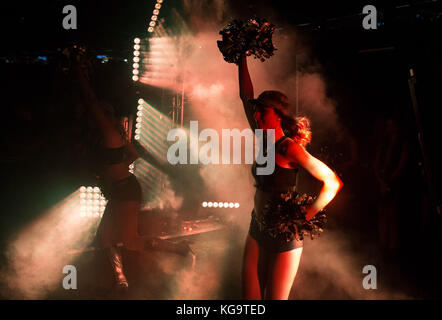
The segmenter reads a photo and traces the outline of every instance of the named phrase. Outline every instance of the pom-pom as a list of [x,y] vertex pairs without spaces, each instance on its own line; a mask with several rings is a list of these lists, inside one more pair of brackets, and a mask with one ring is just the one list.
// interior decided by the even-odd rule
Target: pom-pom
[[224,29],[219,32],[222,36],[222,41],[217,41],[218,48],[219,48],[226,62],[238,64],[242,55],[247,56],[254,55],[254,57],[263,61],[273,55],[276,49],[272,42],[272,36],[275,28],[276,27],[265,19],[261,18],[254,18],[246,21],[234,20],[229,23]]
[[315,215],[311,220],[307,221],[305,218],[305,209],[312,204],[315,198],[307,195],[290,191],[286,193],[281,193],[280,198],[275,206],[269,207],[263,213],[263,218],[256,217],[258,222],[263,230],[273,237],[278,238],[282,238],[287,241],[298,240],[303,240],[305,236],[309,236],[312,239],[318,238],[321,233],[322,233],[327,222],[327,217],[325,212],[323,209]]

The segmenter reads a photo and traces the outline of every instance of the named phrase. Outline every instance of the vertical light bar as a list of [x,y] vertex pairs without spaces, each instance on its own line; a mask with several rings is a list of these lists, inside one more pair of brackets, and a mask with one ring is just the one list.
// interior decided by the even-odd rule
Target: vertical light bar
[[133,69],[133,73],[132,80],[136,82],[137,81],[139,80],[139,63],[137,63],[141,60],[139,59],[140,51],[140,44],[141,40],[139,38],[135,38],[134,41],[134,50],[133,55],[134,53],[134,57],[133,62],[134,60]]

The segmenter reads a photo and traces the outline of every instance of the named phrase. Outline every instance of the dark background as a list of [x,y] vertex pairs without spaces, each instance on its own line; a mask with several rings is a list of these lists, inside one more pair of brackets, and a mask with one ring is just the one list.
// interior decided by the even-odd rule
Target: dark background
[[[428,182],[423,173],[422,157],[418,142],[415,116],[411,102],[408,80],[411,67],[416,74],[419,111],[422,118],[423,131],[435,184],[436,202],[440,201],[441,188],[440,179],[439,131],[440,123],[438,112],[441,105],[442,37],[441,1],[407,1],[369,2],[378,8],[378,30],[363,30],[361,9],[367,3],[359,1],[344,2],[340,1],[229,1],[229,5],[237,18],[246,18],[255,15],[279,20],[282,28],[295,26],[300,34],[308,39],[327,83],[327,95],[337,101],[339,117],[344,121],[359,147],[359,174],[353,176],[353,185],[358,185],[358,200],[368,204],[345,220],[361,238],[360,242],[373,240],[376,236],[374,191],[376,187],[370,170],[376,149],[374,132],[375,120],[384,115],[393,114],[402,122],[406,138],[412,147],[409,168],[409,177],[406,181],[407,197],[402,200],[406,209],[401,219],[401,254],[398,261],[410,265],[410,275],[421,284],[421,297],[441,297],[434,279],[437,275],[438,267],[433,260],[440,250],[440,217],[432,207],[423,213],[420,200],[421,194],[428,194]],[[2,179],[3,183],[0,238],[2,248],[18,228],[34,218],[36,214],[64,195],[70,193],[81,177],[72,173],[62,142],[62,130],[70,121],[70,114],[59,101],[72,93],[63,90],[59,81],[60,49],[75,43],[84,44],[93,52],[114,57],[113,61],[98,67],[96,82],[99,93],[115,105],[119,114],[126,115],[131,113],[136,89],[130,80],[133,37],[144,35],[153,5],[152,1],[85,1],[2,2],[0,25],[1,38],[0,63],[2,101]],[[62,7],[68,4],[76,5],[78,17],[78,30],[63,30],[62,25]],[[182,6],[180,1],[165,0],[161,12],[167,27],[175,27],[169,19],[172,6],[179,11]],[[67,182],[63,188],[56,184],[61,176]],[[47,61],[37,60],[37,56],[47,56]],[[211,5],[207,4],[207,10],[212,10]],[[183,12],[185,20],[190,17]],[[317,150],[322,146],[311,146]]]

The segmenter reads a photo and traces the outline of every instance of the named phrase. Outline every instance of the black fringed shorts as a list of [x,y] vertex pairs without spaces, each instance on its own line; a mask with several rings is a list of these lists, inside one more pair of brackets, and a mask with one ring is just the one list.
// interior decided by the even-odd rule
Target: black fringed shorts
[[281,238],[282,239],[275,238],[266,233],[265,230],[261,231],[258,223],[255,218],[253,210],[252,213],[252,217],[249,230],[249,235],[257,241],[258,245],[272,252],[284,252],[303,247],[303,240],[297,240],[287,241]]

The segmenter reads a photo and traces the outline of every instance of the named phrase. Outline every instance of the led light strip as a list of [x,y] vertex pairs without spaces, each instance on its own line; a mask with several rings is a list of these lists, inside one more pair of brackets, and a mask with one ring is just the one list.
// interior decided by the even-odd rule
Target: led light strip
[[206,208],[206,207],[211,208],[239,208],[240,204],[239,203],[227,202],[208,202],[204,201],[203,203],[202,201],[202,206]]
[[164,0],[157,0],[157,2],[155,5],[155,9],[153,10],[153,14],[149,23],[148,32],[151,33],[154,31],[154,28],[158,19],[159,12],[161,8],[163,1]]

